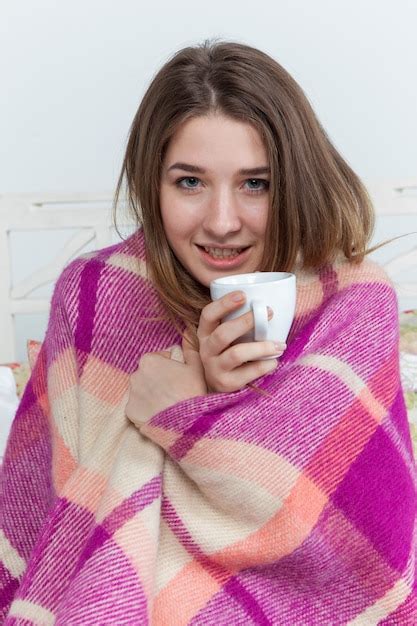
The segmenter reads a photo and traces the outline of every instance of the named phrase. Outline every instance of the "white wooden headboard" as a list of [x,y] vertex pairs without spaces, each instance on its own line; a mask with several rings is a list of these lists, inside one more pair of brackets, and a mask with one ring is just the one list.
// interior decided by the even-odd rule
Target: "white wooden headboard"
[[[16,335],[16,318],[21,315],[28,316],[39,313],[43,313],[44,327],[48,315],[52,285],[57,277],[68,262],[82,252],[97,249],[109,245],[118,239],[112,226],[112,205],[113,197],[111,193],[76,193],[72,194],[12,194],[0,195],[0,364],[18,360],[18,339]],[[24,277],[16,280],[14,251],[19,248],[17,239],[19,235],[29,235],[24,246],[20,246],[20,257],[24,256],[26,260],[26,271]],[[51,246],[51,238],[60,235],[60,246]],[[49,294],[39,294],[39,288],[49,284]],[[45,260],[45,249],[48,245],[52,248],[50,254],[47,250]],[[121,220],[121,227],[126,230],[126,225]],[[20,270],[23,258],[18,258]],[[39,264],[40,255],[44,260]],[[26,336],[23,341],[33,337]]]
[[[111,193],[79,194],[12,194],[0,195],[0,364],[23,359],[26,339],[43,339],[22,327],[21,319],[42,313],[41,329],[45,329],[52,285],[66,263],[82,252],[104,247],[118,240],[112,227],[111,209],[113,197]],[[373,200],[377,215],[377,229],[372,243],[417,230],[417,179],[409,181],[365,182]],[[417,233],[385,247],[371,256],[383,265],[396,284],[401,308],[417,308]],[[49,292],[42,292],[42,288],[49,284]],[[25,260],[27,268],[22,270],[23,256]],[[126,221],[122,227],[129,232]],[[20,317],[20,329],[16,321]],[[17,264],[16,255],[20,258]]]

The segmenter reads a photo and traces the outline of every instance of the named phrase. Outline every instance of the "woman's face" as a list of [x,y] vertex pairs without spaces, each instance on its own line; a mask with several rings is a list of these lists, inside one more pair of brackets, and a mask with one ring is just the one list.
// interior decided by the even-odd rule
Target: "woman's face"
[[179,127],[170,142],[163,162],[160,191],[160,203],[162,219],[167,239],[177,258],[194,278],[207,287],[213,279],[231,274],[253,272],[259,269],[265,243],[265,233],[269,207],[269,165],[266,151],[259,134],[253,126],[221,115],[211,115],[192,118]]

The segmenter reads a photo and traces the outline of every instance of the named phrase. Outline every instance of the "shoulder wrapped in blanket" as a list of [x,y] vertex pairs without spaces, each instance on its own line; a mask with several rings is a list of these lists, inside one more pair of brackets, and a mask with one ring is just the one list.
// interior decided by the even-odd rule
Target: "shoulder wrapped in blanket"
[[170,323],[143,319],[161,314],[161,303],[147,277],[143,237],[140,231],[123,243],[79,259],[67,266],[56,285],[47,335],[12,428],[0,481],[0,615],[5,624],[45,624],[261,625],[417,624],[415,553],[416,474],[399,374],[397,298],[383,270],[368,260],[356,267],[341,261],[315,272],[297,272],[297,309],[287,348],[276,370],[256,381],[268,394],[262,395],[249,388],[227,394],[218,393],[181,402],[145,421],[129,422],[124,413],[129,378],[142,354],[180,344],[180,338]]

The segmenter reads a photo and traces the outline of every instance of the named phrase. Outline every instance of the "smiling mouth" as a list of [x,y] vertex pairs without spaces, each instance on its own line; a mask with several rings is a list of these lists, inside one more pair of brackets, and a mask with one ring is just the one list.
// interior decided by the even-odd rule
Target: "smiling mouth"
[[247,246],[238,248],[222,248],[210,247],[202,246],[197,244],[197,247],[209,254],[213,258],[224,259],[228,259],[236,257],[244,251],[248,249],[251,246]]

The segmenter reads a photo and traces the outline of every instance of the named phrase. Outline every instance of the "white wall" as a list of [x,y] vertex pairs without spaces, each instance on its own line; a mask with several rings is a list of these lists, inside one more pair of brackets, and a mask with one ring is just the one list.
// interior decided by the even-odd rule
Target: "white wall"
[[179,48],[215,36],[241,41],[261,48],[276,58],[301,84],[334,142],[360,176],[366,179],[410,177],[415,175],[417,160],[417,39],[415,32],[417,21],[417,2],[412,0],[273,0],[251,3],[240,0],[212,0],[203,4],[187,0],[142,2],[131,0],[75,0],[65,3],[54,0],[0,0],[0,192],[67,191],[90,191],[113,190],[118,173],[129,127],[141,97],[151,77],[168,57]]

